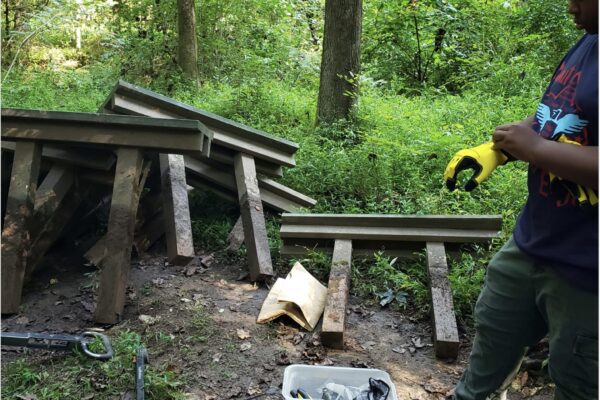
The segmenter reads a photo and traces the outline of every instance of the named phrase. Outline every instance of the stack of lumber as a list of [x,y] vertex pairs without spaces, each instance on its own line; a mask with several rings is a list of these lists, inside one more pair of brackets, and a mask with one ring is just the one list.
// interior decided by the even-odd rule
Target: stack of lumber
[[[43,261],[52,245],[68,234],[66,227],[83,214],[88,215],[109,210],[106,232],[95,244],[91,243],[85,257],[101,269],[95,316],[96,322],[113,324],[119,321],[122,314],[132,249],[141,255],[164,234],[169,263],[184,266],[195,257],[187,192],[193,188],[209,190],[239,203],[241,216],[235,229],[242,232],[237,239],[246,243],[251,280],[265,279],[273,274],[264,219],[264,207],[277,212],[298,210],[315,204],[314,200],[273,180],[282,175],[283,167],[293,167],[298,145],[124,82],[119,81],[97,113],[83,113],[14,109],[2,109],[1,143],[2,151],[2,314],[15,313],[19,308],[23,284]],[[90,199],[103,199],[98,204]]]

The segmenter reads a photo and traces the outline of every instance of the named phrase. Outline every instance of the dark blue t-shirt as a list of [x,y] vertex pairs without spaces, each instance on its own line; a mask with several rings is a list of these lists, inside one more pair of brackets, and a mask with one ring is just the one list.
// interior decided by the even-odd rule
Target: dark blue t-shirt
[[[551,264],[559,274],[576,285],[591,290],[598,290],[598,207],[585,209],[579,206],[574,198],[559,184],[550,186],[548,172],[530,164],[528,174],[528,200],[518,219],[514,232],[514,238],[520,249],[535,259]],[[549,140],[557,140],[561,134],[583,145],[598,146],[598,36],[587,34],[569,51],[556,70],[538,108],[533,128],[542,136]]]

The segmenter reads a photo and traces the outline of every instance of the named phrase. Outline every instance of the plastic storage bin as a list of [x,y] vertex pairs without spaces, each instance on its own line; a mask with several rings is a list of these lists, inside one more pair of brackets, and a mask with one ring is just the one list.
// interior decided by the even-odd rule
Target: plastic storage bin
[[297,400],[290,396],[290,391],[302,388],[315,400],[321,399],[321,393],[318,391],[325,383],[330,381],[347,386],[359,387],[368,383],[369,378],[381,379],[387,383],[390,387],[390,392],[386,400],[398,400],[395,388],[388,373],[377,369],[319,366],[294,364],[285,368],[284,372],[282,388],[282,394],[286,400]]

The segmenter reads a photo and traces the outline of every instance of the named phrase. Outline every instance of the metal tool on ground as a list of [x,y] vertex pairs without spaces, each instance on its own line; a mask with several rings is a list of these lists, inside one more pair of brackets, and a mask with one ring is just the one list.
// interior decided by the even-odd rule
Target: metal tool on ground
[[149,362],[148,359],[148,353],[146,347],[138,347],[136,354],[136,400],[144,400],[144,365]]
[[[80,335],[73,335],[34,333],[0,332],[0,345],[15,346],[53,350],[71,350],[76,348],[80,350],[87,356],[93,359],[102,360],[109,360],[113,355],[113,350],[108,337],[100,333],[87,331]],[[103,352],[96,352],[90,349],[90,344],[98,339],[100,339],[103,347]]]

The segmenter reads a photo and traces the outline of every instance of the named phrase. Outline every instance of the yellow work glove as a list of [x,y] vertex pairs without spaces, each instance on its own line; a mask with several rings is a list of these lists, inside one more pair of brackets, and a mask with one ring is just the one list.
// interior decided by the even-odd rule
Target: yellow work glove
[[465,191],[471,191],[487,178],[494,170],[497,166],[506,164],[509,159],[502,151],[492,150],[493,142],[488,142],[473,148],[463,149],[456,153],[447,166],[444,173],[444,180],[448,189],[451,191],[455,189],[457,175],[462,171],[466,169],[473,169],[474,173],[465,186]]
[[[598,204],[598,196],[595,190],[591,188],[585,187],[557,176],[551,172],[549,172],[549,177],[551,188],[558,184],[562,185],[577,201],[580,207],[596,207]],[[581,144],[575,141],[570,140],[563,134],[559,136],[557,142],[568,143],[580,146]]]

